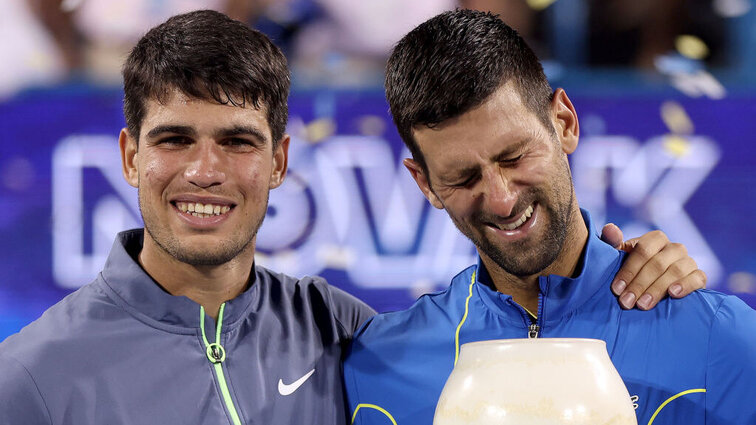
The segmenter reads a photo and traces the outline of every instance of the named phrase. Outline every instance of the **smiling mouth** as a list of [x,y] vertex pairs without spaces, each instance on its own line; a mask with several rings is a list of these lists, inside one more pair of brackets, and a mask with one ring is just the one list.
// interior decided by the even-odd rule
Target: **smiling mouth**
[[533,205],[530,205],[516,221],[509,224],[499,224],[497,225],[495,224],[493,225],[501,230],[512,231],[517,229],[521,226],[531,217],[534,211]]
[[206,204],[182,202],[174,202],[175,207],[183,213],[189,214],[196,217],[205,218],[222,215],[228,213],[233,207],[231,206],[214,204],[210,203]]

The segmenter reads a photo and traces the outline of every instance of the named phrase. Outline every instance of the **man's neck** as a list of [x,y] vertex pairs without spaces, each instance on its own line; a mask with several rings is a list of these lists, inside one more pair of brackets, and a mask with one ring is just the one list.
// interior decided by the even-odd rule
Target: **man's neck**
[[216,319],[221,304],[236,297],[247,288],[254,259],[254,242],[242,253],[230,261],[221,265],[213,266],[197,266],[181,262],[160,248],[145,230],[144,244],[138,259],[141,266],[162,288],[172,295],[177,296],[185,296],[204,307],[207,314]]
[[579,208],[575,205],[568,227],[567,234],[561,250],[555,261],[540,273],[528,276],[515,276],[505,271],[488,257],[481,253],[481,259],[489,275],[494,286],[497,291],[512,296],[514,301],[532,313],[537,314],[539,289],[539,276],[556,275],[568,277],[574,277],[578,271],[577,268],[583,251],[586,245],[589,233]]

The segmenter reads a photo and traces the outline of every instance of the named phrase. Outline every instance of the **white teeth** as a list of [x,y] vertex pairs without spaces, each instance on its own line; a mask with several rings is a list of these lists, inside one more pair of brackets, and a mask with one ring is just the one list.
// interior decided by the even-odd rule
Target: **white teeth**
[[510,231],[516,229],[522,225],[526,220],[532,216],[533,208],[531,204],[525,211],[518,220],[510,224],[504,224],[500,225],[501,229]]
[[206,218],[211,216],[224,214],[231,210],[231,207],[224,205],[206,204],[196,203],[176,202],[175,205],[181,212],[188,213],[194,216]]

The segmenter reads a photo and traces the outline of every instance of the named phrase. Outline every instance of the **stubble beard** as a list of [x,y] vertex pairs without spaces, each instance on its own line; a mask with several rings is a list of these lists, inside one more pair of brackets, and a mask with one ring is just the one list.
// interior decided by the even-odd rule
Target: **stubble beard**
[[[522,240],[508,243],[504,246],[497,244],[485,236],[484,230],[477,231],[471,227],[460,222],[454,217],[450,215],[456,227],[483,253],[507,273],[520,277],[532,276],[541,272],[557,260],[564,246],[573,212],[574,192],[571,182],[571,174],[568,166],[564,164],[564,181],[553,189],[555,194],[551,197],[541,188],[533,188],[522,196],[524,200],[514,210],[521,211],[536,202],[541,209],[542,215],[539,219],[548,221],[542,236],[531,236]],[[472,220],[478,224],[479,229],[485,229],[484,219],[479,215]],[[569,196],[566,200],[560,195],[569,192]]]
[[466,235],[474,243],[476,247],[507,273],[520,277],[531,276],[540,273],[556,261],[562,250],[567,237],[569,222],[572,212],[572,201],[573,195],[571,195],[570,200],[566,205],[557,207],[538,203],[545,215],[541,220],[547,217],[547,225],[542,236],[537,239],[531,237],[510,243],[505,247],[496,244],[484,235],[471,233]]
[[265,207],[259,217],[252,218],[253,224],[246,233],[241,233],[244,228],[239,228],[228,237],[211,247],[191,248],[187,246],[167,228],[159,223],[150,209],[142,207],[147,203],[142,203],[140,195],[140,211],[144,224],[145,230],[160,249],[178,261],[193,266],[217,266],[228,263],[247,249],[254,241],[257,233],[264,219],[268,204],[269,193],[265,193]]

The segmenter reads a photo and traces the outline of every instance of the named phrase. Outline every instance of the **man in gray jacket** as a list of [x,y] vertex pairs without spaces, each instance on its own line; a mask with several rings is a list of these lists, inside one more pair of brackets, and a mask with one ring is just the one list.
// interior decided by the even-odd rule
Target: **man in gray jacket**
[[[217,12],[200,11],[174,17],[148,32],[135,46],[124,67],[126,127],[119,138],[125,179],[138,189],[144,228],[120,233],[100,276],[49,309],[41,318],[0,344],[0,424],[110,425],[129,424],[340,424],[346,422],[340,363],[343,350],[358,326],[375,312],[367,305],[318,278],[295,279],[254,265],[255,237],[266,211],[269,190],[280,185],[286,175],[289,138],[285,133],[290,75],[283,54],[263,35]],[[650,253],[661,251],[655,260],[666,266],[686,255],[657,233],[645,239]],[[635,275],[649,257],[635,251]]]

